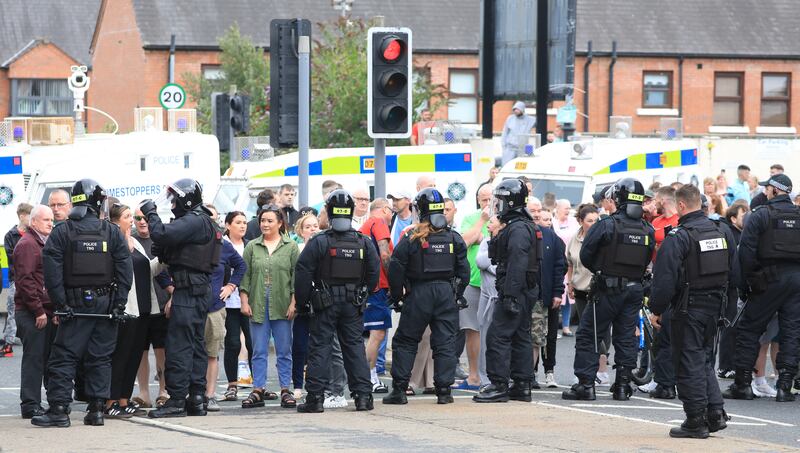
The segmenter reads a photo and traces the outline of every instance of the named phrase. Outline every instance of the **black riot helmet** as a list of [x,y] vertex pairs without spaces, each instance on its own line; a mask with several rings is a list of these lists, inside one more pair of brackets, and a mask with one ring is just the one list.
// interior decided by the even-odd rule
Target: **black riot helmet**
[[645,190],[641,182],[633,178],[628,177],[618,180],[612,187],[612,195],[618,210],[624,210],[629,217],[638,219],[642,217],[643,213],[642,205],[645,197]]
[[71,191],[71,202],[74,206],[73,211],[77,214],[77,218],[81,218],[86,215],[87,210],[94,212],[98,217],[101,212],[106,211],[106,202],[107,196],[105,191],[99,183],[92,179],[81,179],[74,184]]
[[528,194],[528,189],[526,184],[520,180],[515,178],[503,180],[495,187],[493,192],[494,202],[493,200],[494,213],[502,220],[510,213],[515,211],[523,213],[527,213],[526,207]]
[[337,189],[330,193],[326,201],[326,210],[330,223],[332,229],[337,232],[345,232],[352,229],[352,218],[355,206],[354,200],[350,193],[342,189]]
[[439,191],[434,188],[425,188],[418,193],[414,200],[413,205],[418,213],[419,221],[428,221],[436,229],[444,229],[447,225],[447,220],[444,214],[445,203],[444,198]]
[[176,217],[180,217],[186,213],[193,210],[199,206],[202,206],[202,187],[196,180],[189,178],[183,178],[167,186],[167,197],[169,201],[173,202],[172,212]]

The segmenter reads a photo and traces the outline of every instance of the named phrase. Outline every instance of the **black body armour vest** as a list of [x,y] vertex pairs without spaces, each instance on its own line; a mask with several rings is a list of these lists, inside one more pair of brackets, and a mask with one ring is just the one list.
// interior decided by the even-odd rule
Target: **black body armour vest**
[[110,249],[111,229],[105,221],[100,221],[100,226],[97,230],[80,232],[75,227],[72,220],[67,220],[68,234],[68,245],[64,257],[64,285],[68,288],[98,288],[110,285],[114,279],[114,264]]
[[336,233],[328,230],[324,233],[328,242],[328,252],[324,256],[320,266],[320,277],[327,284],[332,286],[362,283],[364,276],[364,268],[366,261],[367,246],[364,237],[358,232]]
[[[539,279],[540,265],[543,255],[543,246],[542,233],[538,226],[530,222],[522,220],[518,220],[511,223],[522,222],[532,238],[531,251],[528,255],[526,271],[526,280],[529,287],[531,288],[538,284]],[[508,251],[508,241],[509,231],[506,227],[494,238],[489,242],[489,256],[492,260],[498,266],[497,270],[498,278],[504,278],[507,271]]]
[[189,270],[207,274],[211,274],[216,268],[219,262],[222,246],[222,233],[215,223],[207,215],[187,213],[186,215],[200,215],[204,221],[210,224],[213,232],[211,239],[207,242],[202,244],[184,244],[174,249],[170,249],[168,253],[168,257],[166,261],[169,265],[182,267]]
[[415,265],[418,270],[420,280],[444,280],[454,278],[455,272],[454,233],[449,230],[443,230],[441,231],[429,234],[425,242],[417,242],[420,246],[420,253],[417,254],[419,262]]
[[724,234],[714,223],[709,221],[708,225],[685,227],[691,241],[691,251],[686,260],[686,276],[690,289],[720,289],[727,286],[729,269],[729,257],[728,244]]
[[758,245],[758,259],[762,265],[771,265],[789,261],[793,261],[800,264],[800,207],[793,206],[788,210],[780,209],[768,205],[769,215],[769,228],[761,235]]
[[601,271],[604,276],[628,278],[633,280],[641,279],[650,260],[649,237],[644,220],[623,219],[618,216],[613,216],[614,226],[613,238],[610,242],[601,246],[599,250],[601,257]]

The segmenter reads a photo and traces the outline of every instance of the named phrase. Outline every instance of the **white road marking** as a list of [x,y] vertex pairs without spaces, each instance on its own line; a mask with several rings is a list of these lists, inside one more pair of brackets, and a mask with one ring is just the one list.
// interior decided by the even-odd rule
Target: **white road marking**
[[680,408],[667,407],[657,406],[638,406],[634,405],[614,404],[572,404],[571,407],[608,408],[638,409],[665,410],[680,410]]
[[[732,422],[728,421],[727,424],[729,425],[750,426],[767,426],[767,424],[765,423],[758,423],[736,422]],[[669,420],[669,423],[681,424],[685,420]]]
[[[732,417],[775,425],[785,427],[793,427],[796,425],[793,424],[770,420],[756,417],[752,417],[728,412],[728,415]],[[647,398],[632,396],[631,399],[635,399],[663,405],[668,406],[680,408],[682,409],[682,405],[680,404],[670,402],[652,398]]]
[[579,412],[609,417],[650,424],[667,427],[672,427],[671,424],[664,423],[648,420],[632,417],[625,416],[578,408],[570,406],[564,406],[536,401],[535,400],[532,404],[559,409],[569,410]]
[[179,425],[173,424],[158,420],[154,420],[147,418],[134,417],[125,420],[130,422],[157,427],[166,429],[204,437],[212,439],[219,440],[241,443],[248,443],[248,440],[238,437],[200,429]]
[[20,390],[20,387],[0,387],[0,390],[13,390],[11,391],[18,390],[16,391]]

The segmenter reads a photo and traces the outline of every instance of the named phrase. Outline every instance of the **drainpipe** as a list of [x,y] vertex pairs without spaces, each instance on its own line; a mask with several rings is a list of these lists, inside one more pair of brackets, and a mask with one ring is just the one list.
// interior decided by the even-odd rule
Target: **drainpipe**
[[680,55],[679,59],[678,76],[678,106],[679,114],[678,116],[682,118],[683,98],[683,71],[684,57]]
[[613,40],[612,45],[611,61],[609,67],[608,99],[608,117],[609,125],[608,129],[610,132],[610,118],[613,114],[613,99],[614,77],[614,67],[616,63],[617,57],[617,42]]
[[587,57],[586,61],[584,65],[584,80],[583,84],[584,98],[583,107],[585,116],[584,117],[584,132],[589,132],[589,66],[593,60],[592,41],[589,39],[587,49]]
[[169,83],[174,83],[174,76],[175,54],[175,42],[176,36],[172,33],[170,40],[169,60],[168,73],[168,79]]

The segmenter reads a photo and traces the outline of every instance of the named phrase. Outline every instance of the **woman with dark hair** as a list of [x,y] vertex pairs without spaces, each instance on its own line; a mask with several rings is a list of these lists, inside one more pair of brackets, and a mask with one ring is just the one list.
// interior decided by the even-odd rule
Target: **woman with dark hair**
[[[225,323],[226,333],[224,343],[224,367],[228,383],[227,389],[223,396],[225,401],[238,401],[238,374],[240,358],[243,355],[241,337],[244,336],[244,344],[246,351],[246,362],[248,367],[252,369],[252,346],[249,319],[242,314],[239,288],[234,288],[229,292],[225,301],[226,314]],[[225,222],[226,229],[224,239],[229,242],[238,253],[243,257],[245,247],[248,241],[244,238],[247,228],[247,217],[242,211],[232,211],[226,215]],[[230,275],[229,269],[226,275]]]
[[250,324],[253,347],[253,391],[242,403],[243,408],[264,407],[264,399],[277,399],[277,394],[266,391],[269,339],[273,338],[277,357],[277,368],[281,393],[281,406],[287,408],[296,407],[296,401],[290,388],[292,372],[292,321],[295,317],[294,282],[295,265],[299,254],[297,244],[288,237],[286,225],[281,208],[271,204],[259,212],[258,218],[262,236],[249,242],[243,252],[247,269],[240,286],[241,312],[246,316],[251,317]]

